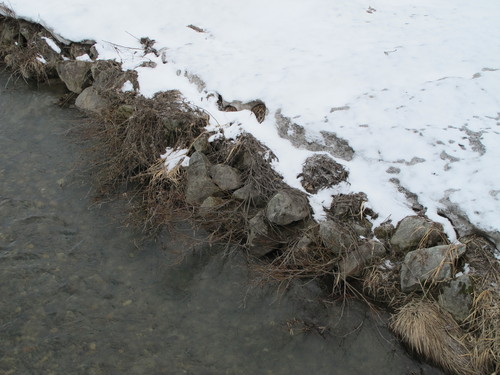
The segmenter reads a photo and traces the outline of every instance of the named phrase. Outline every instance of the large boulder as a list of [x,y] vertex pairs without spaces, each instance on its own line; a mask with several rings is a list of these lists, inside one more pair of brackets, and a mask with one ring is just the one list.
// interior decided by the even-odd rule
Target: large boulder
[[207,157],[201,152],[194,152],[190,159],[187,173],[186,196],[186,203],[200,205],[209,197],[221,193],[220,189],[214,183],[209,176],[209,172],[211,167],[211,164]]
[[96,113],[100,112],[108,106],[108,101],[101,96],[93,87],[88,87],[84,89],[76,99],[75,104],[76,107],[82,110]]
[[310,214],[309,206],[306,198],[303,194],[290,190],[282,190],[275,194],[268,203],[266,209],[266,216],[270,222],[280,225],[287,225],[307,218]]
[[242,180],[240,174],[238,170],[228,165],[224,164],[217,164],[212,167],[210,171],[213,182],[222,190],[227,191],[234,190],[242,186]]
[[451,277],[451,273],[453,265],[458,258],[465,252],[466,246],[462,244],[457,245],[444,245],[415,250],[407,253],[402,264],[400,273],[401,281],[401,288],[403,292],[409,292],[420,289],[423,285],[442,281]]
[[469,310],[472,304],[472,297],[473,289],[471,281],[468,275],[461,275],[442,288],[441,293],[438,298],[439,305],[446,310],[459,322],[464,320],[469,314]]
[[328,221],[321,222],[319,226],[319,236],[324,246],[328,248],[333,252],[339,254],[347,252],[357,246],[357,238],[351,232],[347,227],[337,222],[330,220],[326,220]]
[[442,225],[420,216],[408,216],[400,221],[390,242],[394,249],[404,252],[421,248],[429,247],[444,243],[445,236]]
[[93,63],[82,61],[63,61],[58,63],[56,68],[58,74],[60,78],[66,85],[69,90],[78,94],[80,94],[88,84],[90,76],[90,70]]

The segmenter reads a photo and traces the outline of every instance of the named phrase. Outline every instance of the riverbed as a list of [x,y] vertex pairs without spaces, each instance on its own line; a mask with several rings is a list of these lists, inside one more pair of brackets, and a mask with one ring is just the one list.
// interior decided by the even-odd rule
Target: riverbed
[[198,374],[441,374],[441,372],[410,357],[387,330],[384,314],[354,300],[331,301],[315,282],[292,285],[287,293],[279,292],[275,285],[255,286],[243,252],[237,250],[228,255],[223,249],[205,244],[203,233],[195,233],[188,223],[177,224],[175,233],[165,233],[156,241],[143,241],[142,234],[123,224],[128,208],[126,199],[105,204],[94,199],[91,170],[85,152],[90,145],[75,140],[74,130],[83,126],[83,115],[74,110],[60,108],[55,104],[65,88],[57,85],[34,87],[3,73],[0,81],[0,374]]

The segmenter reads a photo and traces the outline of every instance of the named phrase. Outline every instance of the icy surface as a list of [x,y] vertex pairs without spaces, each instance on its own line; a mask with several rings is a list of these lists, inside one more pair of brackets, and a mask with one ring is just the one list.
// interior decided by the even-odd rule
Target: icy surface
[[[159,90],[178,89],[193,103],[207,110],[212,116],[212,129],[224,130],[224,136],[233,137],[243,131],[250,132],[272,149],[278,158],[274,166],[291,186],[302,189],[297,176],[305,159],[314,152],[294,149],[289,141],[279,138],[275,125],[274,114],[277,110],[305,128],[308,140],[320,139],[320,131],[334,132],[348,141],[356,152],[353,161],[338,160],[350,170],[349,184],[321,192],[309,199],[319,220],[333,193],[365,191],[369,196],[370,206],[380,214],[378,222],[390,218],[395,222],[412,213],[411,205],[391,180],[417,195],[430,218],[442,222],[454,239],[450,224],[437,214],[443,197],[459,205],[474,225],[489,231],[500,231],[500,173],[497,165],[500,159],[500,3],[496,0],[423,0],[416,2],[403,2],[399,0],[347,1],[315,0],[236,1],[222,0],[191,0],[182,2],[170,0],[117,1],[77,0],[10,0],[9,4],[19,16],[42,23],[64,38],[73,40],[94,39],[101,58],[111,58],[123,62],[124,69],[135,68],[138,72],[141,93],[149,97]],[[219,112],[213,98],[207,98],[209,92],[219,92],[227,101],[260,99],[266,103],[270,113],[260,125],[250,111]],[[146,36],[155,40],[158,53],[144,56],[138,39]],[[206,85],[203,92],[186,77],[200,77]],[[156,62],[156,68],[138,67],[143,61]]]

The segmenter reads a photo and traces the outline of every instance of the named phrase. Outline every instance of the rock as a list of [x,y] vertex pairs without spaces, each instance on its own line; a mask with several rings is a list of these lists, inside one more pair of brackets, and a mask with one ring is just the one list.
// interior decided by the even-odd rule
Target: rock
[[99,60],[92,64],[91,71],[94,82],[93,83],[94,87],[101,91],[114,90],[121,90],[126,81],[130,81],[135,89],[138,89],[137,74],[135,71],[122,71],[121,67],[117,62],[108,60]]
[[218,164],[211,167],[210,171],[213,182],[222,190],[225,191],[234,190],[242,186],[242,182],[240,174],[238,170],[228,165],[222,164]]
[[0,45],[5,46],[9,46],[15,43],[18,35],[18,28],[11,23],[2,23],[2,28],[0,34]]
[[400,278],[401,276],[401,288],[403,292],[408,292],[420,289],[422,285],[432,282],[439,282],[451,277],[452,264],[465,252],[466,246],[462,244],[458,245],[442,245],[429,248],[420,249],[413,251],[407,253],[401,267]]
[[265,202],[263,198],[260,194],[258,190],[254,187],[252,183],[250,183],[233,192],[232,197],[238,200],[243,201],[249,201],[252,205],[256,207],[264,205]]
[[208,134],[204,133],[197,137],[193,143],[194,150],[204,153],[210,150],[210,143],[208,142],[209,136]]
[[339,223],[330,220],[326,220],[328,221],[321,222],[319,226],[319,236],[324,246],[330,249],[335,253],[339,254],[347,251],[356,247],[357,243],[356,236],[353,236],[347,228]]
[[249,230],[250,230],[247,242],[251,254],[257,257],[261,257],[276,249],[278,243],[271,227],[266,221],[266,216],[264,210],[262,210],[249,221]]
[[88,87],[80,93],[76,99],[75,103],[76,107],[82,110],[91,112],[98,113],[107,107],[108,101],[101,96],[93,87]]
[[219,188],[215,185],[209,176],[209,172],[211,164],[207,157],[203,153],[195,152],[190,159],[189,166],[187,172],[186,197],[186,202],[190,204],[202,204],[205,199],[221,192]]
[[70,48],[70,55],[72,59],[76,59],[77,57],[82,56],[86,54],[90,56],[91,55],[90,51],[91,45],[87,44],[77,43],[71,43]]
[[226,201],[223,199],[219,197],[215,197],[209,196],[211,197],[206,198],[201,205],[199,211],[200,215],[204,217],[208,217],[215,209],[222,206]]
[[393,248],[404,252],[420,248],[430,247],[444,242],[446,235],[444,234],[442,225],[431,221],[423,217],[417,216],[408,216],[400,221],[393,236],[390,241]]
[[461,275],[442,288],[441,294],[439,295],[438,300],[439,305],[446,310],[459,322],[464,320],[469,314],[469,310],[472,303],[472,297],[473,289],[472,284],[468,275]]
[[340,276],[343,280],[348,277],[359,276],[363,270],[363,269],[370,261],[376,257],[380,257],[384,255],[386,251],[382,243],[374,240],[368,240],[362,244],[356,249],[348,253],[339,263],[339,270]]
[[297,177],[301,177],[301,183],[305,190],[310,193],[315,194],[320,190],[336,185],[343,181],[347,180],[349,174],[345,168],[327,155],[323,154],[321,155],[317,155],[307,158],[303,166],[302,173]]
[[282,190],[275,194],[268,203],[266,209],[266,216],[270,222],[280,225],[285,225],[304,219],[310,215],[309,205],[305,196],[297,192],[286,190]]
[[115,113],[118,120],[123,121],[125,121],[132,117],[135,111],[135,109],[133,106],[125,104],[121,104],[123,105],[118,106]]
[[58,63],[56,68],[58,74],[60,78],[66,85],[69,90],[76,93],[81,93],[88,83],[90,76],[90,70],[93,63],[82,61],[64,61]]
[[387,223],[383,223],[379,226],[374,229],[374,233],[376,237],[380,240],[384,240],[385,241],[390,239],[393,235],[395,231],[395,226],[390,223],[385,222]]

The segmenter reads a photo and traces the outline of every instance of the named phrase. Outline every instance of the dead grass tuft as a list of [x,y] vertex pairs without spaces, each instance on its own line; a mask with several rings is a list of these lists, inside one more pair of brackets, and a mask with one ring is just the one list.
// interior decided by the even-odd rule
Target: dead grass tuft
[[465,334],[452,317],[447,313],[440,310],[436,303],[426,300],[420,300],[414,299],[399,309],[391,319],[391,328],[413,351],[431,361],[450,373],[462,375],[471,375],[481,373],[475,366],[473,359],[470,343],[467,339]]
[[169,91],[156,94],[153,98],[149,99],[129,93],[116,94],[112,93],[110,99],[111,103],[94,124],[93,134],[99,141],[97,153],[107,155],[96,162],[96,166],[99,171],[98,176],[98,183],[102,193],[106,194],[114,191],[123,184],[135,183],[152,188],[165,180],[153,177],[158,176],[158,172],[156,168],[160,155],[164,153],[167,147],[178,148],[189,148],[194,139],[201,133],[208,122],[207,116],[202,112],[184,102],[177,91]]

